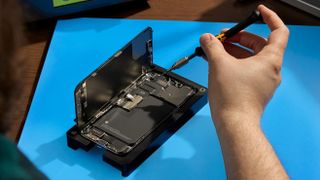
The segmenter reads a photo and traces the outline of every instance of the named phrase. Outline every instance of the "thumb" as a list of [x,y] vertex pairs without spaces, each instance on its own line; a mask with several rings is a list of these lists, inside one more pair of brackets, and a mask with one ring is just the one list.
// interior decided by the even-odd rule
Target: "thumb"
[[209,63],[214,62],[212,63],[217,63],[219,60],[226,59],[225,57],[230,55],[225,51],[225,50],[222,43],[213,35],[209,33],[208,33],[201,35],[200,42],[201,46],[206,55],[207,59]]

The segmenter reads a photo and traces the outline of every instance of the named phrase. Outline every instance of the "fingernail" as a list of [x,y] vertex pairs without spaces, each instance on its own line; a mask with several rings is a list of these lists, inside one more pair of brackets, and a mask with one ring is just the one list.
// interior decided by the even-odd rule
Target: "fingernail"
[[202,37],[203,43],[208,44],[213,38],[212,34],[208,33],[204,34]]

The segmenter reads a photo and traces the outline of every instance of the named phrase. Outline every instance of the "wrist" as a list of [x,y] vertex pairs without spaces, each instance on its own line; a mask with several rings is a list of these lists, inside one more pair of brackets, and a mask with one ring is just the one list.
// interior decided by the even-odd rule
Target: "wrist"
[[213,120],[215,124],[216,128],[225,128],[223,127],[229,128],[246,126],[250,126],[258,128],[260,128],[260,123],[262,112],[258,111],[249,111],[247,110],[245,111],[229,109],[219,110],[221,111],[212,112],[212,114]]

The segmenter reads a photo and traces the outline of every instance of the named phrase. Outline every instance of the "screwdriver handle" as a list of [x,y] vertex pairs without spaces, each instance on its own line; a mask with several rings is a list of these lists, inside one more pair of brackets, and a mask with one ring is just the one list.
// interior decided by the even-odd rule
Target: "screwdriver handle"
[[203,56],[205,54],[202,48],[201,47],[197,47],[195,50],[195,53],[193,53],[197,56]]
[[239,23],[235,26],[223,33],[225,37],[222,41],[233,36],[242,30],[246,28],[250,25],[258,21],[262,21],[262,17],[260,12],[257,10],[256,10],[252,12],[250,16]]
[[[227,39],[233,36],[242,30],[246,28],[250,25],[258,21],[262,21],[263,20],[261,14],[258,10],[256,10],[252,12],[249,17],[240,22],[236,25],[225,32],[220,34],[216,36],[215,37],[222,42],[223,42]],[[195,54],[198,56],[204,56],[205,54],[202,48],[201,47],[197,47],[195,50]]]

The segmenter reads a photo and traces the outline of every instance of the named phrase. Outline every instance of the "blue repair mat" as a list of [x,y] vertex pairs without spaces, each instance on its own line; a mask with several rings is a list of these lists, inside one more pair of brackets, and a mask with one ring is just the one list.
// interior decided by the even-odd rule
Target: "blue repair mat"
[[[233,23],[188,22],[178,21],[135,20],[115,19],[93,19],[83,18],[59,21],[54,32],[41,74],[18,146],[37,167],[51,179],[123,179],[119,171],[108,164],[102,161],[103,149],[95,148],[88,152],[81,150],[74,151],[67,146],[65,132],[75,124],[74,89],[78,83],[88,75],[147,26],[153,27],[154,33],[154,63],[167,68],[178,59],[193,52],[195,47],[199,45],[199,36],[207,31],[217,35],[224,28],[233,27]],[[283,78],[282,83],[264,113],[262,123],[263,129],[287,171],[292,179],[316,179],[320,177],[320,45],[319,27],[299,26],[289,26],[291,34],[288,46],[285,54],[282,72]],[[124,179],[226,179],[221,150],[217,136],[210,114],[209,106],[205,105],[200,111],[129,176]],[[175,72],[202,85],[207,86],[208,77],[207,63],[200,58],[196,58],[183,68]],[[269,31],[266,25],[252,25],[248,31],[267,37]]]

